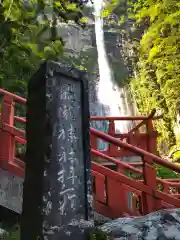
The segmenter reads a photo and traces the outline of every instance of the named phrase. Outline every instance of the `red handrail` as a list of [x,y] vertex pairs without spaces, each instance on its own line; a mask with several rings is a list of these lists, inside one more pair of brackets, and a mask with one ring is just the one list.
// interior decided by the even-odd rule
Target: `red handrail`
[[[109,120],[121,120],[125,121],[130,120],[147,120],[149,119],[148,116],[123,116],[119,117],[103,116],[92,116],[89,118],[93,121],[98,121],[107,120],[111,121]],[[161,118],[160,116],[155,116],[151,119],[155,120]]]
[[[115,125],[115,121],[126,120],[132,121],[136,121],[144,119],[143,121],[148,122],[153,120],[149,118],[151,118],[155,119],[160,118],[153,115],[156,114],[152,112],[149,116],[135,116],[113,117],[108,117],[110,116],[102,117],[92,116],[90,117],[90,121],[99,121],[104,120],[109,121],[109,123],[108,134],[114,137],[126,140],[129,144],[135,145],[143,149],[147,150],[151,152],[156,152],[156,143],[157,133],[158,132],[154,131],[153,127],[148,129],[145,133],[142,133],[138,134],[137,132],[132,136],[129,131],[129,133],[125,133],[117,134],[116,132]],[[26,99],[20,97],[14,94],[10,93],[3,89],[0,89],[0,94],[4,94],[4,99],[2,107],[2,114],[5,112],[9,114],[11,110],[13,110],[15,107],[14,101],[19,102],[24,104],[26,103]],[[118,157],[127,156],[131,154],[123,151],[119,151],[116,147],[109,145],[107,150],[103,153],[105,153],[110,156]],[[11,133],[13,132],[17,132],[17,128],[15,130],[13,124],[8,124],[10,123],[7,114],[5,114],[5,116],[3,116],[3,120],[1,120],[4,124],[0,127],[3,128],[3,131],[7,131]],[[26,118],[23,118],[18,116],[14,116],[14,112],[11,115],[11,122],[13,121],[22,123],[26,124]],[[97,139],[92,137],[91,141],[93,148],[97,148]],[[3,111],[4,107],[5,109],[10,108],[12,109],[7,111],[4,111]],[[10,138],[9,136],[8,144],[10,144]],[[2,117],[0,113],[0,115],[0,120]],[[5,121],[4,117],[7,117]],[[150,134],[153,133],[152,135]]]
[[103,132],[101,132],[95,129],[91,128],[90,130],[92,134],[98,137],[103,140],[108,141],[108,142],[117,146],[119,146],[135,153],[138,155],[147,157],[144,161],[151,162],[150,160],[148,161],[149,158],[153,159],[154,162],[160,165],[162,165],[164,166],[180,173],[180,166],[176,165],[175,164],[161,158],[153,154],[136,147],[122,141],[118,139],[114,138],[107,134]]
[[26,103],[26,99],[19,96],[15,94],[9,92],[5,90],[0,88],[0,94],[1,94],[13,97],[14,101],[17,101],[21,103]]
[[[127,169],[132,172],[138,174],[143,175],[143,171],[135,167],[133,167],[133,164],[129,163],[122,162],[114,158],[104,154],[97,150],[91,149],[92,156],[93,155],[99,157],[100,157],[114,163],[115,164],[122,169],[121,170],[122,173],[122,170]],[[180,179],[165,179],[157,178],[157,182],[158,182],[162,184],[168,184],[173,187],[180,187]],[[139,164],[137,164],[143,166],[143,163]],[[139,180],[140,182],[143,180]],[[177,182],[179,183],[176,183]]]

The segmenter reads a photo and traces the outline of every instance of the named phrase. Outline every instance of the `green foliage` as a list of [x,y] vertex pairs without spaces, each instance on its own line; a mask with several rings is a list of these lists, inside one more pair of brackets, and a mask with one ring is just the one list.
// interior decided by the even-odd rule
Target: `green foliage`
[[165,167],[159,166],[158,167],[157,165],[156,170],[157,177],[164,179],[167,179],[180,178],[180,174],[177,173]]
[[136,30],[144,28],[144,33],[137,42],[137,39],[131,39],[136,41],[136,49],[138,60],[135,62],[134,67],[137,73],[135,79],[132,79],[131,83],[131,87],[140,112],[147,115],[154,107],[159,112],[165,114],[162,120],[155,123],[157,129],[161,134],[159,141],[159,149],[161,153],[168,153],[168,148],[176,144],[176,140],[174,132],[174,127],[177,115],[180,113],[180,100],[179,96],[180,92],[180,67],[179,69],[180,61],[180,5],[179,1],[173,0],[141,0],[135,1],[131,0],[127,1],[122,0],[120,1],[116,0],[116,7],[114,2],[111,6],[115,6],[113,10],[115,12],[119,15],[120,22],[121,24],[131,19],[134,19]]
[[[132,81],[132,85],[139,108],[144,114],[154,107],[159,111],[164,113],[164,119],[158,123],[156,123],[157,128],[161,134],[160,143],[159,141],[160,150],[167,150],[169,146],[173,146],[176,140],[175,139],[173,129],[177,114],[179,114],[180,106],[179,93],[180,95],[180,67],[179,69],[180,61],[180,16],[180,2],[171,0],[153,1],[146,0],[139,8],[136,12],[136,21],[139,22],[144,21],[144,19],[148,19],[148,25],[140,41],[139,50],[139,66],[138,77]],[[164,146],[166,143],[167,147]]]
[[95,229],[92,233],[90,237],[90,240],[107,240],[108,239],[107,235],[98,229]]
[[[28,81],[37,69],[42,60],[54,60],[63,54],[63,39],[56,32],[58,23],[73,21],[84,27],[86,20],[82,13],[83,5],[80,0],[69,1],[67,0],[55,1],[53,5],[51,0],[32,0],[28,1],[20,0],[4,0],[0,2],[0,70],[1,68],[0,77],[0,87],[17,94],[25,98],[27,97],[27,87]],[[21,104],[16,103],[15,112],[15,116],[25,116],[25,108],[23,108]],[[24,151],[24,147],[17,145],[16,149],[17,155]],[[15,123],[15,126],[24,130],[25,125]],[[50,18],[47,17],[47,12],[50,13]]]
[[180,150],[176,152],[173,154],[173,159],[180,159]]
[[[16,1],[4,0],[0,2],[0,66],[1,70],[0,77],[0,87],[19,94],[25,98],[27,90],[27,81],[36,70],[38,68],[40,61],[47,59],[52,59],[54,60],[63,53],[63,39],[57,35],[56,29],[58,22],[75,22],[82,26],[84,26],[86,20],[83,15],[82,10],[84,5],[81,0],[68,0],[54,1],[53,3],[49,0],[34,0],[26,1],[20,0]],[[49,17],[47,16],[47,12],[49,13]]]
[[8,230],[8,234],[9,232],[8,236],[6,236],[5,235],[4,240],[20,240],[20,230],[19,225],[15,225],[14,227]]

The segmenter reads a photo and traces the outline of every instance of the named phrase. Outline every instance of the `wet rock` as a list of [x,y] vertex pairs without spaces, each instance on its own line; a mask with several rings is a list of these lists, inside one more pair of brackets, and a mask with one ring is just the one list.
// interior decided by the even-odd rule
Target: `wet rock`
[[111,219],[104,216],[96,212],[94,212],[94,222],[96,226],[99,226],[105,223],[110,221]]
[[124,218],[120,218],[115,220],[111,220],[99,227],[99,230],[105,233],[109,237],[106,239],[117,240],[131,240],[135,239],[150,240],[180,240],[180,209],[170,209],[166,210],[162,210],[140,217]]

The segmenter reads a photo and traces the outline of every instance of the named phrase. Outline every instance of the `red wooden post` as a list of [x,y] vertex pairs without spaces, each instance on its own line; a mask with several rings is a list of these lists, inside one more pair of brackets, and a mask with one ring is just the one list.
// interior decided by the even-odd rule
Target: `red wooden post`
[[90,140],[91,148],[95,150],[98,150],[97,139],[98,138],[94,135],[90,133]]
[[133,215],[136,215],[134,216],[138,215],[137,212],[138,214],[137,206],[136,208],[137,201],[139,197],[138,195],[137,197],[137,195],[133,193],[132,196],[132,211]]
[[[113,137],[115,136],[115,125],[114,120],[110,120],[109,123],[109,129],[108,134]],[[107,155],[112,156],[116,156],[117,148],[118,147],[113,144],[109,143],[109,150],[108,148],[109,152],[108,150],[109,154]]]
[[153,161],[149,156],[147,159],[147,157],[143,159],[144,161],[143,169],[144,177],[144,183],[148,186],[150,191],[151,191],[151,194],[150,194],[143,192],[142,197],[142,206],[143,214],[147,214],[154,211],[161,209],[162,206],[161,201],[162,200],[158,199],[154,196],[154,190],[158,189],[157,188],[156,181],[156,171],[154,167],[153,166]]
[[4,126],[5,128],[5,124],[12,126],[13,126],[14,120],[14,103],[13,96],[9,95],[4,95],[2,106],[1,114],[0,131],[0,167],[7,170],[8,162],[13,160],[13,157],[15,145],[14,136],[9,132],[5,131]]
[[[128,208],[127,203],[127,191],[123,186],[123,184],[115,182],[115,180],[113,183],[111,179],[108,179],[107,183],[108,187],[108,204],[113,210],[117,214],[116,216],[118,217],[120,213],[127,211]],[[114,120],[109,120],[109,129],[108,133],[109,135],[114,137],[116,133],[115,130],[115,124]],[[109,146],[109,156],[116,156],[116,152],[118,151],[118,147],[115,145],[110,143]],[[125,174],[125,169],[119,166],[118,167],[117,171],[120,173]],[[114,190],[113,192],[112,187],[113,186]],[[119,199],[119,195],[120,193],[120,197]],[[121,150],[122,152],[122,147]],[[114,186],[112,185],[114,184]]]
[[169,194],[169,184],[168,183],[164,183],[163,186],[163,192],[165,192],[165,193]]
[[[154,134],[153,122],[152,124],[152,119],[148,119],[147,122],[146,127],[148,135],[147,138],[147,151],[149,151],[151,153],[156,154],[156,140],[154,139],[153,132]],[[155,140],[155,142],[153,141]]]
[[[124,213],[126,211],[128,211],[128,192],[127,190],[122,183],[120,184],[119,182],[118,191],[120,192],[121,196],[121,207],[123,206]],[[126,175],[126,169],[121,166],[118,165],[117,171],[122,174],[125,175]],[[114,200],[115,202],[117,201],[118,203],[118,200]],[[115,189],[115,186],[114,187]]]
[[106,203],[105,188],[105,176],[97,172],[95,174],[95,193],[94,195],[96,199],[94,200],[100,201],[100,202],[105,204]]
[[127,204],[127,198],[125,193],[125,189],[123,183],[120,182],[113,179],[109,177],[107,179],[107,191],[108,207],[112,210],[113,214],[113,217],[116,218],[120,216],[124,213],[126,213],[128,209]]

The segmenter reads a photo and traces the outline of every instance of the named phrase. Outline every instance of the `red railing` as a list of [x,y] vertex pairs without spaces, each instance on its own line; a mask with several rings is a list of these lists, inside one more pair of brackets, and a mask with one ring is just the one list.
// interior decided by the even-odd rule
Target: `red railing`
[[[143,161],[143,171],[135,168],[127,164],[120,162],[113,158],[103,155],[96,150],[91,150],[94,155],[100,156],[109,160],[117,164],[118,168],[118,172],[113,171],[106,168],[98,164],[93,163],[92,170],[93,168],[94,183],[96,187],[95,197],[97,206],[102,212],[106,212],[108,216],[119,216],[120,212],[131,215],[136,215],[145,214],[162,208],[169,207],[179,207],[180,203],[179,194],[171,194],[170,189],[172,188],[176,188],[176,192],[178,192],[180,187],[180,181],[178,178],[176,182],[171,180],[160,179],[156,177],[156,171],[154,165],[155,164],[161,165],[179,173],[180,173],[180,167],[159,157],[148,152],[126,143],[120,140],[116,139],[112,137],[107,134],[100,132],[94,129],[91,129],[91,134],[92,134],[115,145],[133,152],[142,157]],[[128,170],[136,174],[139,174],[144,179],[139,181],[130,179],[125,173],[125,170]],[[133,193],[132,201],[132,205],[130,208],[128,205],[128,201],[127,192]],[[160,188],[159,183],[161,186]]]
[[[161,118],[161,116],[154,116],[155,113],[154,109],[149,116],[135,116],[113,117],[99,117],[93,116],[89,119],[92,121],[108,121],[109,123],[109,128],[107,134],[115,138],[117,138],[132,145],[136,146],[140,148],[148,151],[155,154],[157,153],[157,139],[158,135],[157,131],[154,130],[152,121]],[[103,151],[103,153],[109,156],[117,157],[134,156],[134,153],[129,151],[125,149],[122,149],[117,146],[110,144],[107,150]],[[115,126],[115,122],[117,122],[118,121],[130,121],[132,122],[137,121],[135,122],[142,121],[128,132],[124,133],[116,133]],[[91,145],[93,149],[98,149],[98,138],[95,136],[91,135]],[[143,127],[143,131],[142,133],[142,129]]]
[[[15,115],[16,104],[19,103],[25,105],[26,99],[20,97],[14,94],[8,92],[0,88],[0,95],[3,95],[2,101],[2,105],[0,117],[0,140],[2,143],[0,146],[0,168],[8,168],[6,167],[14,168],[17,164],[17,162],[20,166],[24,164],[17,159],[16,148],[16,144],[25,144],[25,134],[24,130],[16,127],[16,123],[21,123],[25,128],[26,119]],[[105,120],[109,122],[108,134],[114,137],[127,142],[128,143],[139,147],[150,152],[155,153],[156,151],[156,144],[157,132],[153,129],[152,120],[158,117],[154,117],[154,113],[152,113],[148,116],[141,116],[137,117],[133,116],[129,117],[91,117],[90,120],[93,121],[100,121]],[[143,121],[128,133],[117,134],[115,128],[115,121],[125,121]],[[108,149],[101,152],[107,155],[119,158],[125,156],[131,156],[135,154],[122,148],[109,144]],[[96,136],[91,135],[91,145],[93,149],[98,149],[97,140]],[[141,133],[139,128],[143,125],[147,126],[146,127],[146,133]]]
[[18,172],[18,175],[22,176],[23,174],[23,169],[20,167],[24,167],[24,163],[15,158],[16,145],[17,143],[24,144],[26,143],[25,138],[25,132],[15,127],[15,122],[19,122],[18,121],[22,122],[22,118],[20,118],[15,116],[15,107],[17,103],[24,104],[26,103],[26,99],[20,97],[14,94],[8,92],[2,89],[0,89],[0,95],[4,95],[3,96],[1,103],[0,125],[0,168],[6,169],[11,172],[14,173]]
[[[161,165],[180,173],[180,167],[175,165],[153,154],[151,142],[151,134],[148,129],[154,132],[152,125],[152,119],[155,118],[152,114],[150,116],[113,118],[109,117],[91,117],[92,121],[108,120],[110,123],[108,133],[104,133],[91,128],[91,148],[92,156],[114,163],[117,167],[115,171],[101,165],[96,162],[92,162],[92,168],[94,192],[94,203],[98,212],[110,217],[118,217],[124,215],[139,215],[148,213],[162,208],[171,207],[180,207],[180,194],[179,196],[180,183],[179,179],[174,180],[170,179],[160,179],[156,177],[156,171],[153,164]],[[27,123],[25,118],[15,116],[14,111],[17,102],[25,104],[26,100],[15,95],[0,89],[0,94],[4,95],[2,102],[0,121],[0,168],[4,169],[20,177],[24,177],[24,162],[17,158],[15,154],[15,143],[26,144],[25,132],[14,126],[14,122]],[[135,120],[142,121],[126,135],[118,135],[115,133],[114,120]],[[142,160],[142,168],[141,170],[130,165],[119,161],[115,158],[117,156],[112,149],[120,149],[121,153],[119,156],[124,156],[121,152],[127,153],[127,156],[140,156]],[[148,140],[145,148],[141,147],[142,148],[137,147],[137,144],[132,144],[133,138],[135,139],[141,133],[139,129],[144,123],[147,127],[147,132],[144,140]],[[109,143],[109,152],[98,151],[96,143],[97,139],[101,139]],[[126,174],[130,173],[139,176],[138,180],[133,177]],[[130,197],[128,197],[128,193],[132,193]],[[124,138],[126,138],[127,142],[124,142]],[[171,191],[173,188],[174,192]]]

